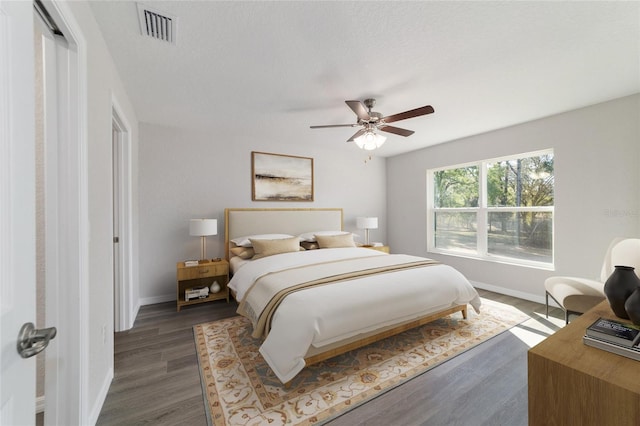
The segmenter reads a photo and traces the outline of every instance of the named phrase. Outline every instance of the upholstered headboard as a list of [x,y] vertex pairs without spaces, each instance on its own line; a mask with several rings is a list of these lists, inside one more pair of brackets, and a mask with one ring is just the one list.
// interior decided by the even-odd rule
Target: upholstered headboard
[[308,232],[327,230],[343,230],[343,210],[339,208],[278,209],[226,208],[225,213],[225,258],[229,260],[229,241],[234,238],[251,235],[278,233],[297,235]]

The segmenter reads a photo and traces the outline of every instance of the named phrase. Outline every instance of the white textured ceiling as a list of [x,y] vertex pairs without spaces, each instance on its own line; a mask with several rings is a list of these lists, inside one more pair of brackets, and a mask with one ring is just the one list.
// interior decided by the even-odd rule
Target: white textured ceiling
[[393,124],[417,132],[408,138],[391,134],[377,155],[388,156],[496,129],[640,92],[640,2],[483,2],[281,2],[147,1],[142,3],[178,17],[176,46],[141,36],[135,1],[103,1],[90,3],[138,117],[143,122],[190,128],[210,129],[228,140],[268,140],[307,146],[333,144],[338,149],[358,150],[353,144],[344,143],[357,129],[309,129],[310,125],[355,123],[355,116],[343,101],[373,97],[377,99],[376,111],[388,115],[431,104],[436,113]]

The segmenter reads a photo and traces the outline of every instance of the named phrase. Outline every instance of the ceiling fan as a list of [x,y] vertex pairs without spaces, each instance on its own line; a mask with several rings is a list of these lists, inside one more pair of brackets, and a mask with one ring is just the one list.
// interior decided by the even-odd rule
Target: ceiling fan
[[414,131],[388,125],[390,123],[419,116],[434,113],[433,107],[429,105],[389,116],[384,116],[380,113],[372,110],[376,103],[375,99],[364,99],[364,103],[356,100],[349,100],[344,102],[353,110],[357,117],[356,123],[352,124],[318,125],[309,127],[313,129],[318,128],[349,127],[361,127],[347,142],[355,141],[360,148],[367,150],[372,150],[380,147],[387,138],[377,133],[376,130],[395,134],[406,137],[412,135]]

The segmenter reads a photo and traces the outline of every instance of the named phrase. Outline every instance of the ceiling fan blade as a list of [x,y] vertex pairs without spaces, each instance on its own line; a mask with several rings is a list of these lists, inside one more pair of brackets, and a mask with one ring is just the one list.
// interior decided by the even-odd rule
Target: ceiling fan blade
[[410,130],[404,129],[392,126],[382,126],[378,128],[381,131],[392,133],[406,137],[411,135],[416,132]]
[[419,116],[429,114],[434,112],[433,106],[428,105],[423,107],[422,107],[400,113],[389,116],[382,118],[385,123],[389,123]]
[[366,130],[364,129],[360,129],[359,131],[354,134],[351,138],[346,141],[349,142],[353,142],[354,140],[355,139],[364,134]]
[[357,127],[360,125],[356,124],[338,124],[336,125],[319,125],[311,126],[309,127],[313,129],[318,128],[325,128],[344,127]]
[[360,119],[364,121],[368,121],[370,120],[370,116],[366,108],[362,102],[355,100],[348,100],[350,101],[345,101],[345,102],[354,112],[358,117]]

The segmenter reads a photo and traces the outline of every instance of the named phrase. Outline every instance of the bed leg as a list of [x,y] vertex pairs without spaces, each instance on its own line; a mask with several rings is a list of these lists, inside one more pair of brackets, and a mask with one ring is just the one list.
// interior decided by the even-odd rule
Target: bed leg
[[467,309],[466,307],[461,310],[461,311],[463,318],[463,319],[467,319]]

